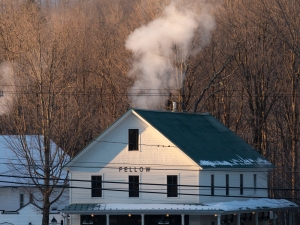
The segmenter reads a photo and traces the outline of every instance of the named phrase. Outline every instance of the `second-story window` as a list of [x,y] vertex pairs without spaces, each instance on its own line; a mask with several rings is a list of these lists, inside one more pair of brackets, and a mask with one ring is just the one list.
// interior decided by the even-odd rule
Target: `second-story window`
[[253,182],[254,186],[253,184],[254,188],[254,195],[256,193],[257,185],[257,177],[255,173],[253,176]]
[[129,176],[129,197],[139,197],[139,176]]
[[214,175],[211,175],[211,196],[214,196]]
[[128,150],[131,151],[136,151],[140,149],[138,149],[139,143],[139,130],[137,129],[129,129],[128,132]]
[[24,194],[20,194],[20,207],[21,209],[24,205]]
[[226,195],[229,195],[229,174],[226,174]]
[[91,192],[92,197],[102,197],[102,176],[92,176]]
[[240,174],[240,195],[243,195],[243,174]]
[[31,192],[29,198],[30,203],[34,202],[33,201],[33,194]]
[[167,197],[178,197],[178,177],[175,175],[168,175],[167,178]]

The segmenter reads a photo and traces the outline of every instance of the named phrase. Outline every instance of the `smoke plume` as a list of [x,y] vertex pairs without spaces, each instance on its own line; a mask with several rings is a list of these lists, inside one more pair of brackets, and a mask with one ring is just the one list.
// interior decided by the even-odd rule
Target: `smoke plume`
[[[196,54],[206,45],[210,42],[211,32],[215,26],[214,18],[210,13],[209,6],[202,3],[200,11],[186,5],[185,8],[179,7],[176,1],[172,1],[164,10],[160,18],[158,18],[145,25],[138,28],[130,34],[126,42],[126,48],[133,53],[134,61],[129,75],[136,80],[129,92],[130,99],[132,107],[145,108],[158,108],[163,105],[167,97],[166,90],[177,89],[181,87],[185,75],[176,69],[175,64],[187,60],[188,56]],[[191,47],[191,44],[195,37],[196,32],[200,36],[200,40],[197,44],[197,47]]]
[[8,114],[12,106],[13,101],[15,92],[14,76],[13,67],[11,63],[7,62],[2,62],[0,65],[0,115],[4,114]]

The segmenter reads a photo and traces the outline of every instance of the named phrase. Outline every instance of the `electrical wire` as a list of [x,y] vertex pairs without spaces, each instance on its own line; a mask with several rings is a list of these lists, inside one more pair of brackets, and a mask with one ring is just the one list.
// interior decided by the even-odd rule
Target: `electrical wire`
[[[179,189],[177,193],[178,196],[182,195],[187,196],[203,196],[210,197],[208,196],[215,197],[228,197],[245,198],[250,199],[248,198],[253,198],[253,199],[257,198],[261,199],[264,198],[268,199],[270,197],[255,196],[251,196],[251,197],[243,195],[227,195],[213,194],[189,193],[182,192],[182,190],[187,191],[193,191],[197,190],[202,191],[209,191],[212,189]],[[165,191],[163,191],[155,189],[139,189],[139,193],[161,194],[166,195],[171,192]],[[125,192],[129,193],[131,191],[127,188],[123,188],[125,189],[119,188],[107,188],[101,187],[103,188],[98,188],[103,191],[121,192]],[[57,185],[58,188],[63,187],[67,189],[73,189],[92,190],[97,188],[89,187],[69,186],[61,186]],[[21,185],[28,186],[36,186],[36,184],[32,184],[15,182],[6,182],[0,181],[0,183],[23,184]],[[53,185],[42,185],[39,187],[53,187]],[[284,197],[286,199],[297,199],[299,198],[288,197]],[[275,197],[272,199],[279,199],[284,198],[282,197]],[[127,182],[122,182],[125,184],[129,185],[129,183]],[[221,191],[216,189],[213,191],[216,192]],[[111,182],[101,182],[104,183],[113,183]],[[137,184],[142,185],[142,182]],[[295,190],[300,190],[300,189],[292,189]],[[179,187],[183,185],[177,185]],[[165,184],[164,186],[169,186]],[[4,187],[8,187],[6,186],[1,186]],[[157,190],[155,191],[152,190]]]
[[[219,186],[216,185],[212,186],[216,189],[227,189],[225,188],[234,189],[241,189],[241,188],[245,190],[265,190],[296,191],[300,191],[300,189],[296,188],[292,189],[293,188],[274,188],[254,187],[250,187],[242,186],[244,187],[236,186]],[[60,181],[67,181],[67,183],[74,182],[94,183],[92,182],[95,182],[91,180],[73,179],[47,178],[36,177],[33,179],[39,180]],[[179,184],[175,185],[181,188],[181,187],[202,188],[207,188],[211,189],[212,187],[211,185],[188,185]],[[106,181],[101,181],[101,183],[106,184],[123,184],[127,185],[132,183],[133,182],[117,181],[112,181],[104,180]],[[32,179],[32,177],[28,176],[22,176],[4,175],[0,175],[0,177],[14,178],[23,179]],[[169,185],[167,184],[153,183],[139,183],[141,182],[137,183],[140,185],[151,186],[163,186],[165,187]],[[10,183],[24,185],[34,185],[36,184],[31,184],[13,181],[10,181],[0,180],[0,183]]]
[[[174,165],[166,164],[149,164],[141,163],[143,164],[125,163],[110,163],[108,164],[115,165],[122,165],[123,170],[125,166],[128,169],[134,169],[134,168],[138,169],[142,166],[144,170],[146,170],[148,166],[151,172],[153,170],[156,171],[201,171],[206,172],[204,171],[226,172],[233,172],[231,168],[210,168],[202,170],[201,169],[197,169],[179,168],[182,167],[196,167],[196,164],[195,166],[187,165],[176,165],[175,164],[176,168],[168,168],[169,167],[174,167]],[[68,166],[68,168],[79,168],[102,169],[106,169],[119,170],[121,166],[89,166],[86,164],[102,164],[106,165],[109,163],[103,162],[80,162],[79,160],[78,164],[83,164],[82,166],[78,165],[72,166]],[[8,160],[12,162],[0,162],[0,165],[7,165],[22,166],[26,167],[27,166],[32,166],[43,167],[46,165],[39,164],[37,163],[33,164],[29,164],[13,163],[13,161],[21,161],[18,159],[10,159]],[[248,172],[251,173],[257,173],[261,172],[266,173],[266,169],[262,169],[260,168],[256,169],[256,168],[251,171]],[[244,170],[249,168],[234,168],[234,172],[247,172]],[[287,170],[285,171],[281,171],[281,173],[300,173],[300,171],[291,171]],[[165,168],[155,168],[155,166],[160,166],[167,167]],[[42,160],[35,160],[35,162],[42,162]],[[0,158],[1,159],[8,159],[6,158]],[[52,167],[50,164],[48,167]],[[274,170],[278,171],[278,169],[274,169]]]
[[[110,96],[114,95],[115,96],[163,96],[169,96],[171,91],[173,96],[178,96],[182,94],[178,93],[173,93],[179,90],[170,88],[166,89],[133,89],[134,92],[116,92],[112,94],[113,93],[104,93],[100,91],[100,87],[95,89],[99,89],[99,91],[84,91],[80,90],[64,91],[51,91],[52,94],[68,95],[72,96],[85,95],[93,95]],[[21,90],[23,91],[9,90],[1,90],[1,87],[8,87],[12,88],[21,87],[26,87],[28,86],[16,85],[0,85],[0,89],[5,97],[5,93],[10,94],[30,94],[34,93],[31,91],[27,91]],[[272,97],[291,97],[295,96],[295,95],[300,97],[300,94],[276,93],[278,94],[270,94],[267,96]],[[237,93],[236,96],[232,94],[229,94],[219,93],[215,95],[226,97],[240,97],[240,94]],[[35,94],[48,94],[48,92],[35,92]],[[251,95],[254,97],[262,97],[262,95],[254,94],[256,95]],[[242,92],[239,90],[229,90],[232,92]],[[195,95],[191,95],[191,97],[195,97],[199,95],[193,94]],[[57,89],[62,89],[62,87],[58,87]],[[77,88],[75,87],[68,87],[71,88]]]

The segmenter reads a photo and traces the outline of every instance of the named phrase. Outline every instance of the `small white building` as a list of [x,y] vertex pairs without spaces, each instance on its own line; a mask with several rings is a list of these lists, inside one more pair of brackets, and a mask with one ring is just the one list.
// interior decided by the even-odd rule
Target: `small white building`
[[276,224],[276,211],[285,210],[289,215],[291,224],[293,210],[298,209],[297,205],[284,199],[268,199],[268,184],[267,177],[268,173],[274,166],[240,138],[211,115],[174,112],[131,109],[116,121],[63,167],[70,172],[70,205],[61,211],[66,215],[71,215],[71,225],[82,225],[86,224],[101,225],[150,225],[159,224],[182,225],[218,225],[222,224],[243,225],[267,225],[271,219]]
[[[39,136],[35,135],[26,135],[25,137],[21,137],[17,135],[0,135],[0,150],[1,154],[0,161],[0,224],[19,225],[29,224],[30,225],[40,225],[42,222],[42,211],[32,203],[35,202],[38,206],[42,206],[42,201],[43,197],[38,189],[30,179],[24,177],[28,177],[28,173],[23,169],[29,166],[23,159],[19,160],[13,150],[22,150],[21,145],[24,145],[21,140],[25,138],[27,147],[33,152],[36,151],[40,151],[42,147]],[[68,189],[65,189],[59,200],[52,205],[50,211],[50,222],[54,217],[59,225],[63,221],[63,217],[60,212],[61,209],[68,205],[69,197]],[[57,186],[54,190],[51,199],[54,199],[61,191],[61,187]],[[18,168],[25,173],[22,175],[15,170]],[[55,143],[51,143],[51,148],[56,149]],[[37,157],[35,163],[39,166],[39,160]],[[25,163],[22,166],[20,161]],[[63,176],[67,175],[64,171]]]

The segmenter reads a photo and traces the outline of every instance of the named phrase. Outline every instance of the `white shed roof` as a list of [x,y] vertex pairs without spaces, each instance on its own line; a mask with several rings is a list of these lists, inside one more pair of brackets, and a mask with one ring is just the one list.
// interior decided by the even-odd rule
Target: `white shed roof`
[[260,199],[250,199],[242,201],[233,201],[212,203],[198,204],[115,204],[72,204],[64,208],[62,211],[67,214],[109,214],[110,212],[114,214],[138,213],[157,214],[169,213],[170,214],[179,214],[183,213],[188,214],[201,214],[205,215],[218,213],[219,214],[230,214],[236,212],[251,212],[255,211],[260,212],[284,209],[289,209],[298,208],[298,205],[294,203],[284,199],[276,199],[262,198]]
[[[43,147],[42,136],[36,135],[25,135],[25,142],[21,143],[21,136],[17,135],[0,135],[0,187],[15,186],[21,186],[19,180],[12,176],[20,176],[15,170],[12,166],[13,163],[15,168],[16,167],[24,170],[24,166],[26,166],[26,161],[22,159],[21,160],[25,165],[16,165],[18,164],[20,159],[17,160],[16,155],[11,149],[20,149],[24,148],[24,143],[28,149],[32,152],[32,156],[36,164],[40,164],[36,162],[41,162],[40,153]],[[51,142],[51,149],[55,152],[59,147],[53,142]],[[65,157],[65,162],[69,161],[69,157]],[[63,171],[64,178],[67,172]],[[57,155],[54,155],[54,158],[57,158]],[[59,148],[59,151],[64,151]]]

